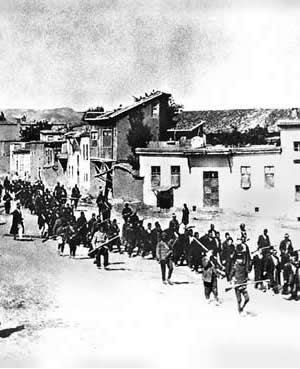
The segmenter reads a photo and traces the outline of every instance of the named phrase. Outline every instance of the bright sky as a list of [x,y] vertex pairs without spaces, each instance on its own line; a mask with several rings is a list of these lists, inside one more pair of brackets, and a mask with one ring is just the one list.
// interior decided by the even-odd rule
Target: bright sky
[[82,110],[92,106],[103,105],[106,109],[131,102],[131,95],[138,96],[155,89],[171,92],[177,101],[183,103],[186,109],[212,109],[258,107],[300,107],[300,1],[286,0],[134,0],[0,0],[0,107],[47,108],[67,106]]

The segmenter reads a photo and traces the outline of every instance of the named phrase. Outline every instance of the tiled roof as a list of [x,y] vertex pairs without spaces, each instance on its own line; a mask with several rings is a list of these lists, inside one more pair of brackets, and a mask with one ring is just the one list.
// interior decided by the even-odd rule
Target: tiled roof
[[175,127],[171,130],[183,130],[190,131],[196,128],[200,123],[205,123],[205,133],[215,133],[219,131],[230,131],[236,128],[240,131],[244,131],[250,128],[254,128],[258,125],[262,127],[267,127],[271,130],[277,130],[277,123],[278,119],[285,119],[290,118],[293,109],[234,109],[232,110],[215,110],[193,111],[184,111],[175,118]]

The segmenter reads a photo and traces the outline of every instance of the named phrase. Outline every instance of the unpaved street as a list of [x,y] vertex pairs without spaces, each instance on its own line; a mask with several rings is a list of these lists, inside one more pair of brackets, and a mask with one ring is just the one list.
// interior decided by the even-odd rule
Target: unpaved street
[[[179,267],[174,270],[174,286],[166,286],[161,283],[159,265],[154,261],[137,257],[130,259],[125,255],[111,254],[110,270],[97,270],[92,260],[86,257],[86,250],[80,247],[77,260],[58,256],[54,240],[43,243],[38,239],[28,242],[14,241],[8,237],[2,237],[0,247],[0,303],[1,307],[0,366],[95,366],[99,367],[196,366],[260,366],[300,366],[300,360],[300,307],[299,302],[285,300],[282,296],[272,296],[271,292],[263,293],[250,288],[250,300],[247,317],[240,317],[237,313],[234,292],[224,293],[225,282],[221,281],[219,285],[220,296],[223,301],[221,307],[205,303],[201,275],[193,273],[185,267]],[[26,214],[27,233],[37,233],[36,218]],[[7,233],[10,223],[1,227],[1,234]],[[18,327],[15,332],[5,330]]]

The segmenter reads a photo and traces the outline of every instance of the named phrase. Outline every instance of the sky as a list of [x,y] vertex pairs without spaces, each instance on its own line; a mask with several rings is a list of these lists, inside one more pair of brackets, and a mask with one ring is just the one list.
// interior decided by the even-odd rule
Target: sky
[[154,89],[171,93],[177,102],[183,104],[186,110],[244,108],[260,107],[264,108],[300,106],[300,1],[296,0],[142,0],[0,0],[0,108],[48,108],[68,106],[80,111],[90,107],[102,105],[105,109],[130,104],[133,96],[139,96]]

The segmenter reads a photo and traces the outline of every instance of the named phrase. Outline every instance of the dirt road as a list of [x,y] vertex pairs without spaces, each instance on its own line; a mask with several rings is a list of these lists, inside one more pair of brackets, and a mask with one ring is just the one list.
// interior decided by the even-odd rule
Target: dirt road
[[[0,291],[1,321],[0,342],[1,346],[0,359],[1,366],[69,366],[108,367],[191,366],[202,367],[221,366],[225,367],[260,366],[300,366],[300,307],[299,302],[287,301],[281,296],[272,296],[272,292],[264,293],[250,289],[250,302],[247,317],[238,316],[234,293],[224,293],[225,282],[220,282],[219,289],[223,302],[221,306],[206,303],[204,299],[201,276],[193,273],[185,267],[175,268],[173,287],[161,284],[159,266],[155,261],[138,257],[129,259],[126,255],[111,254],[110,271],[96,269],[91,259],[86,258],[86,250],[80,248],[78,257],[75,261],[67,256],[59,257],[56,252],[56,245],[54,241],[43,243],[39,240],[28,242],[14,241],[10,238],[2,237],[0,247]],[[37,232],[34,218],[28,215],[26,221],[30,233]],[[8,231],[8,224],[1,228],[2,235]]]

